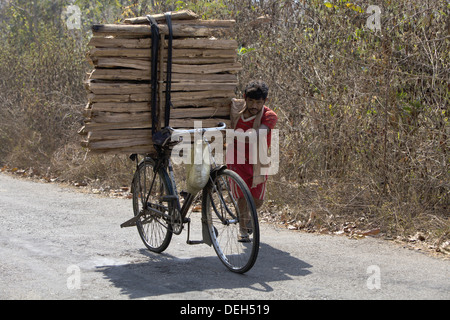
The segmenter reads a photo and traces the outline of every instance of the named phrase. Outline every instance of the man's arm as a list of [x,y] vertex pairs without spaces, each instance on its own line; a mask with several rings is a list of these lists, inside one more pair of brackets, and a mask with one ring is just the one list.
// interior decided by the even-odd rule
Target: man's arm
[[257,130],[257,134],[258,136],[262,133],[266,134],[270,132],[271,129],[266,125],[265,124],[261,124],[261,125]]

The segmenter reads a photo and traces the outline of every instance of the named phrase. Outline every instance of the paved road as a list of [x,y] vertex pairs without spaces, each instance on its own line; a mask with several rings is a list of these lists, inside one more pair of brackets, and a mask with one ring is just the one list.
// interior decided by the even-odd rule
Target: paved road
[[[205,245],[189,246],[185,244],[186,233],[174,237],[168,249],[161,256],[146,251],[135,228],[120,229],[119,225],[132,215],[131,200],[106,198],[83,193],[53,184],[37,183],[0,174],[0,299],[205,299],[209,300],[228,299],[263,299],[267,300],[324,299],[450,299],[450,262],[427,256],[378,239],[370,238],[354,240],[339,236],[308,234],[281,229],[262,223],[261,250],[254,268],[244,275],[232,274],[222,265],[211,248]],[[199,217],[190,216],[199,225]]]

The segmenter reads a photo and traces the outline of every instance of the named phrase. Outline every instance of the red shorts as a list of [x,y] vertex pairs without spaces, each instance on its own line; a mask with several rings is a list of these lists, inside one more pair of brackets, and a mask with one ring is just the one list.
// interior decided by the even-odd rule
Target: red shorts
[[[245,164],[231,165],[231,164],[227,166],[231,170],[236,172],[244,181],[248,187],[254,199],[264,200],[266,192],[266,186],[267,176],[265,182],[260,184],[253,188],[252,189],[253,177],[253,164]],[[243,194],[240,188],[232,181],[231,186],[234,197],[237,199],[243,198]]]

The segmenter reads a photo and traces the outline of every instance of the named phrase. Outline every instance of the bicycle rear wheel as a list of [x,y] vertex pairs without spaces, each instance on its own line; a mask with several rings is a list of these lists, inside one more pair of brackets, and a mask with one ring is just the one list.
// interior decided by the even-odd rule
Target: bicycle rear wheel
[[252,196],[246,184],[238,174],[230,170],[226,169],[219,172],[215,177],[211,177],[209,182],[203,193],[203,203],[202,208],[207,219],[207,225],[212,244],[221,262],[230,270],[237,273],[244,273],[252,268],[256,260],[259,249],[259,227],[256,209]]
[[169,215],[171,204],[162,201],[162,197],[168,195],[172,195],[172,188],[166,172],[161,169],[155,175],[154,170],[155,162],[151,159],[146,157],[139,165],[132,182],[133,205],[134,215],[136,216],[140,214],[140,218],[136,223],[139,234],[146,247],[151,251],[158,253],[163,252],[168,246],[172,237],[172,227],[167,215]]

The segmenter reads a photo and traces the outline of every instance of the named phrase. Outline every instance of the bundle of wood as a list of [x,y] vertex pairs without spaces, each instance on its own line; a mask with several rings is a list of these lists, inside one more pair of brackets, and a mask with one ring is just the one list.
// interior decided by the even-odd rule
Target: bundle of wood
[[[88,56],[95,67],[86,83],[86,87],[89,92],[89,102],[85,110],[85,125],[81,132],[85,134],[84,145],[94,152],[103,153],[135,153],[144,154],[153,152],[151,137],[151,28],[146,16],[124,20],[123,24],[92,25],[93,37],[90,42],[91,49]],[[171,13],[173,38],[171,85],[171,104],[170,126],[176,128],[194,128],[194,121],[201,120],[203,127],[212,127],[221,122],[229,123],[229,108],[230,98],[234,96],[237,83],[237,73],[242,67],[236,60],[237,41],[229,39],[235,20],[202,20],[189,10]],[[167,36],[169,32],[164,14],[152,16],[157,21],[161,39],[159,48],[158,79],[158,89],[159,127],[164,124],[165,95],[167,75],[166,70],[168,41]]]

